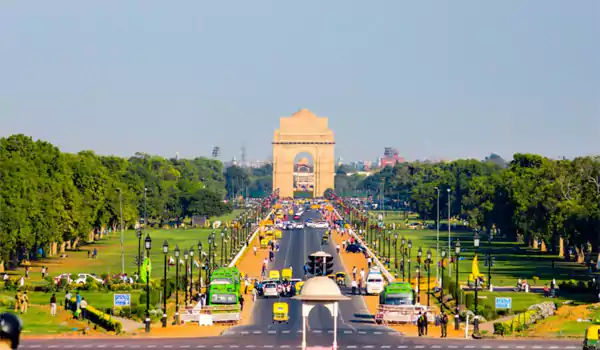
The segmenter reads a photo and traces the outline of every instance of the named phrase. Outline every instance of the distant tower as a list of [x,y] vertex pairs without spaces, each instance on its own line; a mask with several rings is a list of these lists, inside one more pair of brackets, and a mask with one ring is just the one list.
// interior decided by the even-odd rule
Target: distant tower
[[218,158],[220,155],[220,147],[218,146],[214,146],[216,147],[213,147],[212,153],[212,157],[214,158]]
[[246,150],[245,145],[242,145],[241,152],[241,163],[242,165],[246,164]]
[[176,152],[175,159],[175,160],[179,160],[179,152]]

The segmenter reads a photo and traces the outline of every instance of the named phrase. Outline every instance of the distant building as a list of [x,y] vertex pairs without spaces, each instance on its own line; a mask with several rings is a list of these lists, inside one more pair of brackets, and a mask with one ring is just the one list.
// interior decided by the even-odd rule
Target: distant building
[[392,167],[399,163],[404,163],[405,161],[404,157],[399,156],[398,150],[390,147],[386,147],[384,151],[384,155],[378,159],[378,165],[380,168],[384,168],[388,166],[392,166]]

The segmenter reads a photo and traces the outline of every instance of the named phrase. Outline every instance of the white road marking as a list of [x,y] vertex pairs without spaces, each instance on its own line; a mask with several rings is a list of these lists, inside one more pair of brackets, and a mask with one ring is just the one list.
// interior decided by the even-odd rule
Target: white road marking
[[506,349],[510,347],[507,346],[499,346],[500,349]]
[[322,331],[320,330],[314,330],[313,333],[322,333]]
[[254,345],[247,345],[244,347],[249,348],[253,348],[256,346]]
[[383,332],[375,331],[374,334],[383,334]]
[[354,348],[358,347],[354,345],[351,345],[347,346],[347,348]]
[[540,349],[543,347],[541,346],[534,346],[531,348],[536,349]]
[[385,346],[381,346],[381,348],[390,348],[390,346],[388,345],[383,345]]
[[576,349],[579,347],[571,346],[566,346],[565,349]]
[[485,345],[484,346],[480,346],[482,347],[480,348],[487,349],[491,348],[491,346]]
[[189,345],[181,345],[178,347],[183,348],[188,348],[191,346]]
[[371,345],[366,345],[362,348],[372,348],[375,346]]
[[291,332],[288,330],[283,330],[282,332],[283,334],[287,334]]
[[242,331],[241,333],[242,335],[249,334],[249,332],[247,331]]
[[475,346],[471,345],[467,345],[469,346],[465,346],[464,348],[469,348],[467,349],[475,348]]
[[260,334],[263,332],[261,331],[253,331],[253,334]]
[[454,345],[449,345],[448,348],[458,348],[458,346]]
[[264,348],[271,348],[274,346],[272,345],[264,345]]
[[360,334],[366,334],[366,332],[362,331],[357,332]]
[[550,346],[549,349],[556,349],[559,347],[557,346]]
[[231,345],[228,347],[233,348],[237,348],[240,346],[233,344],[235,345]]
[[441,347],[437,345],[433,345],[433,346],[430,347],[432,348],[441,348]]
[[280,348],[288,348],[291,346],[287,345],[281,345]]
[[302,333],[302,330],[297,330],[296,334],[297,333]]
[[268,331],[269,334],[275,334],[278,332],[276,331]]
[[352,331],[350,331],[346,330],[345,332],[344,330],[344,334],[352,334]]
[[416,348],[423,348],[426,346],[419,345],[417,346],[414,347]]
[[398,345],[397,348],[407,348],[407,346],[405,345]]
[[149,345],[146,347],[150,348],[154,348],[157,346],[155,345]]

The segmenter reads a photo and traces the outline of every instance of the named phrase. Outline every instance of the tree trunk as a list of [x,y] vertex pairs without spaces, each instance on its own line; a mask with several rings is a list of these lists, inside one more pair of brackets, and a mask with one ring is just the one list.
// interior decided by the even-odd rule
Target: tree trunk
[[76,250],[80,239],[78,236],[74,241],[72,245],[72,249],[75,250]]
[[0,260],[0,273],[4,273],[5,271],[5,269],[4,264],[5,264],[4,260]]
[[564,245],[564,238],[563,236],[559,236],[558,247],[558,255],[560,258],[564,258],[565,254]]
[[72,248],[72,243],[70,240],[63,243],[67,244],[66,245],[66,250],[70,250],[74,248]]
[[60,254],[61,254],[65,253],[67,244],[69,243],[63,241],[60,246]]
[[544,240],[541,240],[540,252],[544,253],[547,252],[547,248],[546,244]]
[[532,244],[529,246],[532,246],[534,250],[535,249],[539,249],[539,243],[537,237],[533,237],[531,238],[532,240]]
[[95,237],[95,233],[94,230],[91,230],[88,234],[88,242],[93,242]]
[[577,262],[577,263],[582,264],[586,263],[585,262],[585,254],[583,248],[583,246],[580,246],[578,249],[576,246]]
[[50,245],[50,256],[55,256],[57,255],[58,247],[58,243],[56,242],[52,242]]

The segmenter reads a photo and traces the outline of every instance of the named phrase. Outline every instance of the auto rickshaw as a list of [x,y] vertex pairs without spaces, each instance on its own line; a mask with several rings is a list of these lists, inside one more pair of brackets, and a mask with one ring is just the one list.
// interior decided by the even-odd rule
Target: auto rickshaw
[[328,277],[328,278],[335,282],[336,280],[336,276],[335,274],[331,274],[326,276]]
[[283,302],[275,302],[273,305],[273,323],[277,322],[280,323],[284,322],[289,323],[289,307],[287,303]]
[[280,272],[277,270],[270,270],[269,273],[269,279],[277,281],[280,281]]
[[321,244],[328,244],[329,242],[329,236],[326,234],[324,234],[321,241]]
[[335,274],[335,282],[336,282],[338,286],[342,286],[346,287],[347,286],[346,281],[346,273],[340,271]]
[[300,293],[305,282],[303,281],[299,281],[295,283],[295,290],[296,294],[300,294]]
[[590,326],[586,329],[583,344],[583,350],[589,350],[598,349],[600,346],[598,342],[600,330],[600,325],[593,325],[591,326]]
[[260,245],[261,249],[267,249],[269,244],[269,240],[265,238],[263,238],[262,240],[261,238]]
[[285,282],[285,280],[290,281],[292,278],[293,273],[292,269],[288,268],[286,268],[281,270],[281,277]]
[[282,237],[282,231],[278,229],[278,230],[275,231],[275,238],[277,239],[281,239]]

